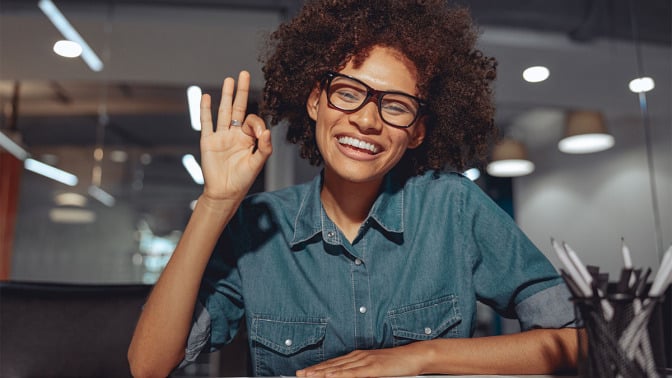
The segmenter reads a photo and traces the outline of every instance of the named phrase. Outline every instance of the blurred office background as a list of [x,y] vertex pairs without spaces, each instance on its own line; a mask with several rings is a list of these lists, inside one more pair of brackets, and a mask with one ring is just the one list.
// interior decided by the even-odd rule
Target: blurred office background
[[[0,133],[15,142],[33,159],[75,175],[78,183],[64,184],[28,169],[4,148],[0,170],[0,271],[4,280],[107,284],[153,283],[169,256],[203,187],[194,181],[183,165],[183,156],[191,154],[198,160],[198,132],[191,127],[186,90],[193,85],[217,98],[222,79],[245,69],[252,73],[251,109],[255,108],[264,81],[258,59],[266,35],[301,8],[301,0],[59,0],[57,6],[101,60],[102,68],[93,69],[81,58],[65,58],[54,53],[53,45],[64,37],[34,1],[4,0],[0,2]],[[483,33],[478,47],[499,61],[495,95],[497,106],[496,122],[503,136],[523,147],[535,170],[521,177],[490,176],[482,165],[476,182],[508,211],[539,248],[559,267],[549,241],[551,237],[570,243],[587,264],[593,264],[614,275],[621,269],[621,237],[630,246],[635,266],[657,269],[664,250],[672,243],[672,113],[671,2],[667,0],[509,0],[505,1],[459,0],[470,8]],[[273,130],[275,151],[253,190],[271,190],[308,180],[318,171],[301,160],[295,147],[285,143],[282,124]],[[597,121],[613,139],[613,146],[600,152],[572,154],[559,151],[558,144],[577,115],[584,115],[584,122]],[[548,68],[548,78],[539,82],[527,82],[522,71],[534,65]],[[654,87],[645,92],[628,88],[632,79],[650,77]]]
[[[187,88],[196,85],[217,98],[222,79],[245,68],[252,73],[252,109],[264,84],[258,60],[266,35],[300,8],[302,1],[232,0],[56,1],[57,6],[99,57],[104,67],[96,72],[82,59],[57,56],[51,48],[64,37],[34,1],[3,0],[0,4],[0,131],[21,144],[32,158],[76,175],[78,182],[72,187],[22,168],[14,175],[3,165],[1,180],[17,187],[5,189],[9,200],[3,203],[2,261],[5,279],[71,282],[121,283],[152,282],[189,217],[191,203],[201,191],[181,163],[185,153],[198,157],[198,132],[191,128],[187,100]],[[672,243],[671,30],[671,6],[668,0],[464,1],[483,31],[479,47],[500,62],[495,91],[497,106],[496,122],[505,137],[521,142],[535,168],[531,174],[514,178],[493,178],[482,169],[478,184],[508,207],[521,227],[554,263],[558,263],[549,244],[550,236],[568,242],[589,262],[615,274],[620,268],[621,237],[631,246],[635,265],[656,268],[663,250]],[[566,154],[557,146],[574,111],[589,111],[601,117],[615,144],[605,151],[585,154]],[[298,158],[295,147],[285,144],[281,125],[274,130],[275,153],[254,190],[275,189],[310,179],[317,171]],[[523,80],[522,72],[529,66],[546,66],[550,74],[546,80],[534,84]],[[655,88],[640,95],[627,87],[637,77],[651,77]],[[91,186],[104,192],[91,193]]]

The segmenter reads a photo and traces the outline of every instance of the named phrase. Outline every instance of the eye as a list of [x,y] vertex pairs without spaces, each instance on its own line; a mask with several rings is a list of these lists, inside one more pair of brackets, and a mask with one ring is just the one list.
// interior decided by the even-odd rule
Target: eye
[[389,114],[393,115],[410,114],[414,114],[415,112],[413,106],[406,101],[401,101],[397,99],[389,99],[385,98],[382,104],[382,110]]
[[345,87],[341,87],[336,89],[333,93],[341,100],[347,102],[360,102],[363,97],[363,94],[354,88]]

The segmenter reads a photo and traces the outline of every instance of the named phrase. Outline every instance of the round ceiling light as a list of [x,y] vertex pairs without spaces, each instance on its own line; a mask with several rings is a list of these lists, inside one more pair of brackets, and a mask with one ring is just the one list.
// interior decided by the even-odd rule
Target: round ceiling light
[[53,47],[53,51],[57,54],[64,57],[70,58],[74,58],[79,57],[82,53],[82,47],[78,43],[68,40],[60,40],[55,43]]
[[532,83],[536,83],[541,82],[547,79],[550,75],[549,69],[543,66],[533,66],[528,68],[523,71],[523,78],[528,82]]

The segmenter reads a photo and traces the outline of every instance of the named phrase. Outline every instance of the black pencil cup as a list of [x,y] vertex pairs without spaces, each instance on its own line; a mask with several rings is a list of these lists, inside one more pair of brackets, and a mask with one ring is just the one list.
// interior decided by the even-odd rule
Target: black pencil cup
[[579,377],[600,378],[604,377],[643,378],[664,377],[666,367],[663,333],[662,298],[637,297],[620,294],[608,294],[601,297],[583,298],[573,298],[578,324],[577,332],[579,349],[578,362]]

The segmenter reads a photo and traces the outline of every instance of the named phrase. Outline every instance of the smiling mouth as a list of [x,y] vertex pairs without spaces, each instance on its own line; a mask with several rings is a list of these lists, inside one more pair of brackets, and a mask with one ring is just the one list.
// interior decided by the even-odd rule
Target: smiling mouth
[[338,142],[342,145],[344,145],[352,148],[370,153],[372,155],[378,153],[379,149],[376,145],[350,137],[343,136],[338,138]]

